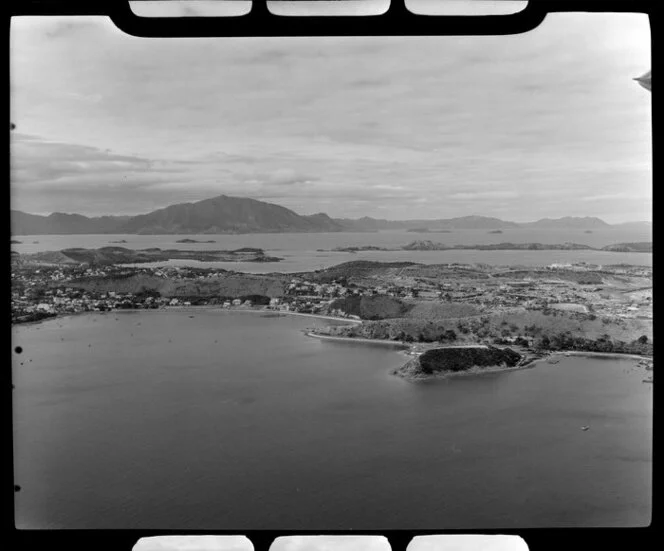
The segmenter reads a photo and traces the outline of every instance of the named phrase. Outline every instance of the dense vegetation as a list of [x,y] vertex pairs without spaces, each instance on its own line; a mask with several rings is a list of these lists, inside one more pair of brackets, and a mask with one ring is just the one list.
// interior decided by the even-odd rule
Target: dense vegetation
[[360,325],[348,326],[336,326],[329,329],[330,333],[340,336],[410,342],[452,342],[457,340],[457,333],[450,323],[403,318],[386,320],[366,321]]
[[574,336],[569,331],[552,335],[543,335],[538,338],[535,343],[535,347],[545,350],[571,350],[596,352],[652,355],[653,351],[653,345],[645,335],[633,341],[629,342],[613,339],[608,334],[595,339]]
[[455,372],[464,371],[474,366],[483,367],[504,365],[508,367],[513,367],[522,359],[520,354],[508,348],[486,347],[488,348],[439,348],[426,351],[419,357],[420,367],[423,373],[430,374],[441,371],[448,371]]
[[523,359],[520,354],[508,348],[503,349],[492,347],[478,348],[440,348],[428,350],[418,357],[413,358],[397,369],[393,370],[394,374],[413,379],[424,378],[435,374],[460,373],[483,368],[498,367],[514,367]]

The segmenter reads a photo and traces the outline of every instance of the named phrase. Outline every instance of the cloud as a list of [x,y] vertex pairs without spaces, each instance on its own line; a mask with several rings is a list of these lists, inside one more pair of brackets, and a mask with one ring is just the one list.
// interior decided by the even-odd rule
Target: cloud
[[446,195],[446,200],[461,200],[465,201],[470,200],[476,201],[481,200],[510,199],[515,199],[520,196],[519,192],[506,190],[495,190],[491,191],[465,192],[459,192]]
[[[12,120],[24,136],[12,142],[12,184],[25,211],[42,210],[54,202],[70,211],[105,208],[109,212],[142,212],[174,202],[202,199],[223,193],[263,198],[303,212],[317,212],[322,201],[332,216],[443,217],[465,214],[490,214],[499,207],[506,218],[524,219],[524,204],[547,211],[546,216],[565,216],[573,207],[614,220],[639,218],[644,208],[611,195],[623,193],[645,198],[651,185],[651,97],[631,80],[650,66],[647,16],[636,14],[556,14],[530,34],[493,37],[357,37],[148,40],[125,36],[104,19],[62,19],[12,22]],[[597,194],[608,196],[601,202],[577,199]]]

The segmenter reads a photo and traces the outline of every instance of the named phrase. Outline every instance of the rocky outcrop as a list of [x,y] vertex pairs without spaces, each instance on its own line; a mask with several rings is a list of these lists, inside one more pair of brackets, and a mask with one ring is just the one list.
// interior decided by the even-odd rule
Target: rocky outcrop
[[419,356],[411,359],[402,366],[394,371],[394,374],[407,378],[416,379],[455,373],[471,372],[472,373],[501,368],[513,368],[521,362],[522,355],[509,348],[499,348],[490,346],[484,347],[447,347],[431,349],[423,353]]

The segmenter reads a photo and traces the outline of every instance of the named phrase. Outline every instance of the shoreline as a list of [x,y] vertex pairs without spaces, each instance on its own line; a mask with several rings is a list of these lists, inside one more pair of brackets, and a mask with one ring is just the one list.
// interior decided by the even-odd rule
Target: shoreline
[[157,309],[162,311],[173,310],[179,311],[214,310],[233,312],[245,312],[271,314],[275,316],[286,315],[292,315],[320,319],[339,321],[347,323],[361,324],[363,320],[358,320],[324,315],[320,314],[312,314],[301,312],[261,309],[250,307],[226,308],[222,306],[212,305],[205,305],[201,306],[167,306]]
[[[478,376],[491,373],[502,373],[534,368],[543,363],[552,363],[557,364],[560,356],[569,357],[573,356],[595,358],[618,359],[627,359],[642,362],[652,362],[652,357],[643,355],[614,353],[589,352],[585,351],[559,351],[537,352],[520,350],[523,359],[516,366],[510,367],[499,366],[485,367],[479,367],[473,366],[466,370],[457,372],[446,371],[430,374],[419,374],[415,375],[402,373],[401,370],[406,364],[391,370],[390,373],[410,382],[416,382],[434,379],[442,379],[471,376]],[[409,362],[415,360],[422,352],[416,348],[421,343],[407,343],[400,341],[334,336],[304,330],[304,334],[308,337],[334,341],[389,346],[401,349],[401,353],[409,357]],[[440,346],[435,348],[475,348],[485,346],[480,344],[467,344],[461,345]],[[551,362],[551,358],[557,358],[556,362]]]
[[[38,325],[47,322],[56,322],[61,319],[89,314],[110,315],[117,315],[123,313],[169,312],[176,311],[187,312],[205,310],[223,311],[237,313],[245,312],[266,314],[276,317],[284,315],[297,316],[355,324],[362,324],[362,320],[343,318],[323,315],[289,311],[281,311],[252,308],[226,308],[215,305],[205,305],[201,306],[166,306],[155,309],[129,309],[102,311],[69,312],[37,320],[17,323],[11,323],[13,329],[21,326]],[[554,358],[575,356],[579,357],[615,359],[629,359],[637,361],[653,362],[653,357],[649,355],[630,354],[611,352],[575,351],[577,350],[536,352],[520,350],[524,357],[519,365],[507,368],[483,368],[479,371],[469,372],[469,371],[430,375],[419,379],[480,374],[488,372],[497,372],[512,371],[534,367],[540,362],[557,363],[548,361]],[[337,336],[318,333],[307,329],[302,331],[307,337],[343,342],[388,346],[399,348],[406,355],[414,359],[424,352],[418,348],[423,343],[408,343],[401,341]],[[435,348],[475,348],[488,346],[480,343],[435,346]]]
[[[459,372],[440,372],[428,375],[423,374],[415,376],[404,374],[400,372],[405,364],[390,371],[391,374],[411,382],[458,377],[482,375],[488,373],[499,373],[533,368],[550,358],[552,354],[537,354],[531,353],[523,353],[523,357],[518,365],[512,367],[494,366],[485,368],[471,367],[467,370]],[[420,343],[407,343],[400,341],[394,341],[382,339],[373,339],[335,336],[321,334],[310,331],[304,331],[306,336],[323,340],[329,340],[343,342],[358,342],[362,344],[372,344],[400,348],[402,353],[409,358],[408,362],[417,358],[422,352],[416,349]],[[435,348],[473,348],[483,347],[487,345],[475,344],[440,346]]]
[[568,356],[582,356],[598,358],[623,358],[639,360],[648,360],[652,361],[652,356],[646,355],[633,354],[610,352],[577,351],[550,351],[549,356],[559,355]]
[[327,335],[306,330],[303,331],[306,336],[323,340],[328,340],[344,342],[358,342],[364,344],[380,345],[397,347],[406,350],[410,350],[411,346],[408,344],[401,341],[394,341],[382,339],[373,339],[349,337],[344,337],[331,335]]
[[174,311],[179,311],[183,312],[207,310],[214,310],[230,312],[245,312],[271,314],[275,316],[286,315],[302,316],[311,318],[343,322],[353,324],[361,324],[363,320],[359,320],[299,312],[270,310],[266,309],[248,308],[224,308],[223,306],[213,305],[191,306],[164,306],[159,308],[137,309],[121,309],[102,311],[93,311],[69,312],[59,313],[54,316],[49,316],[41,319],[21,322],[14,322],[11,324],[12,328],[31,325],[37,325],[45,322],[54,321],[76,316],[87,315],[114,315],[126,313],[152,313]]
[[543,358],[537,358],[521,365],[511,367],[493,366],[494,367],[480,368],[474,366],[464,371],[457,372],[445,371],[430,374],[414,375],[407,375],[400,372],[400,368],[396,368],[390,371],[391,374],[412,383],[434,380],[480,376],[488,374],[502,373],[535,368]]

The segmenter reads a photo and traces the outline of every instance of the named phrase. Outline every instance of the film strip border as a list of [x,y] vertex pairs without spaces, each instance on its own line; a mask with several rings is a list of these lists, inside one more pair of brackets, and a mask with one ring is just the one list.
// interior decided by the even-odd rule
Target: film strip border
[[650,528],[602,530],[602,528],[550,530],[530,529],[516,531],[481,532],[447,531],[443,532],[427,531],[423,533],[407,531],[365,531],[351,532],[319,531],[306,532],[272,531],[249,532],[235,531],[222,535],[218,532],[182,531],[171,533],[163,531],[116,531],[108,532],[92,530],[80,531],[34,531],[21,534],[19,547],[10,547],[16,549],[62,548],[71,550],[162,551],[530,551],[570,549],[589,549],[609,542],[619,547],[629,548],[648,542],[655,532]]
[[16,0],[10,4],[10,15],[89,15],[108,16],[118,28],[131,35],[142,37],[161,37],[286,36],[382,36],[518,34],[532,30],[543,21],[547,13],[560,12],[583,12],[587,11],[649,13],[655,9],[653,3],[643,0],[624,1],[616,0],[530,0],[522,11],[506,15],[469,16],[465,15],[421,15],[408,10],[405,0],[390,0],[389,8],[382,14],[361,16],[308,16],[287,17],[271,14],[265,0],[253,0],[251,10],[244,15],[229,17],[140,17],[132,10],[128,0],[97,0],[93,2],[82,0]]

